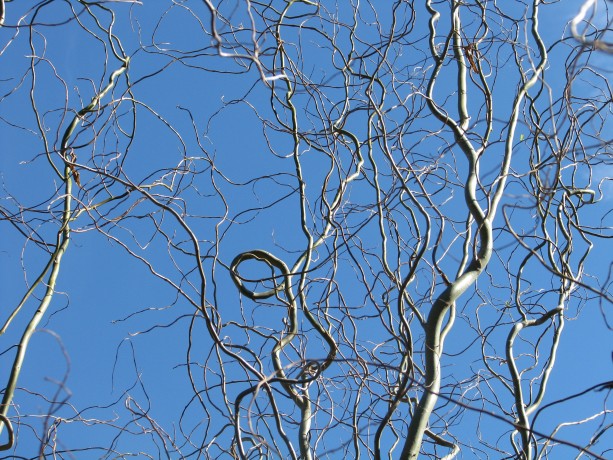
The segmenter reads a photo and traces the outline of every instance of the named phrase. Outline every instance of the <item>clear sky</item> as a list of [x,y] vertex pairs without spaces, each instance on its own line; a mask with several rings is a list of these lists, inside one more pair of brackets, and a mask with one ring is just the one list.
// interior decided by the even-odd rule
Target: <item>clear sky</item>
[[[400,360],[397,316],[398,280],[406,276],[420,244],[426,252],[408,292],[424,316],[445,284],[435,265],[453,279],[461,258],[467,212],[463,191],[468,165],[448,129],[427,111],[424,93],[434,65],[428,54],[428,15],[420,1],[413,12],[408,2],[363,4],[355,17],[348,2],[320,4],[322,21],[307,2],[293,5],[281,31],[291,65],[274,55],[274,24],[285,2],[269,10],[253,3],[253,8],[271,20],[267,24],[243,2],[223,3],[219,10],[230,20],[216,22],[225,53],[241,54],[242,58],[221,57],[210,36],[211,24],[205,2],[103,2],[89,11],[79,2],[58,1],[37,3],[7,2],[5,24],[0,30],[0,293],[0,320],[2,325],[47,263],[49,249],[39,241],[53,242],[61,219],[64,186],[47,160],[46,149],[57,166],[62,137],[76,112],[87,106],[129,55],[129,68],[100,102],[103,110],[86,115],[69,142],[81,167],[73,207],[85,210],[71,225],[73,231],[50,307],[31,340],[11,411],[20,442],[2,458],[36,458],[41,434],[48,432],[57,451],[70,450],[75,458],[122,458],[117,452],[143,452],[154,458],[223,458],[234,434],[227,417],[238,394],[258,382],[234,360],[215,349],[206,322],[196,313],[202,297],[222,342],[268,377],[274,373],[271,354],[275,341],[289,330],[287,299],[281,294],[257,302],[240,295],[227,270],[235,255],[255,249],[270,251],[292,269],[307,247],[297,191],[304,184],[306,226],[315,238],[326,230],[326,241],[313,251],[303,293],[315,316],[341,343],[335,363],[323,373],[326,386],[311,386],[320,403],[311,438],[320,454],[342,448],[349,459],[353,454],[347,422],[354,407],[360,408],[359,430],[371,441],[378,425],[363,414],[383,415]],[[584,102],[581,144],[560,102],[573,43],[564,27],[577,9],[577,2],[565,1],[543,8],[540,30],[551,53],[544,84],[529,94],[536,102],[525,105],[517,128],[510,180],[494,225],[496,251],[488,269],[457,303],[456,323],[447,338],[443,365],[445,393],[469,406],[512,419],[513,401],[493,371],[507,377],[504,350],[506,338],[517,317],[514,306],[517,273],[527,252],[508,231],[505,215],[528,247],[535,248],[544,228],[564,247],[564,231],[550,223],[540,228],[535,201],[526,188],[537,144],[542,151],[542,181],[557,173],[555,162],[544,160],[558,149],[594,164],[592,186],[600,203],[581,209],[581,223],[611,232],[611,185],[607,179],[611,169],[610,108],[594,115],[611,69],[610,55],[589,61],[599,73],[582,73],[573,87]],[[593,292],[610,289],[611,239],[590,238],[595,244],[585,262],[583,281],[592,291],[578,290],[565,305],[567,317],[543,406],[612,379],[610,304]],[[479,45],[485,79],[493,93],[494,132],[480,162],[480,205],[488,210],[487,192],[496,186],[511,109],[520,79],[510,41],[536,46],[525,25],[518,28],[488,5],[490,29]],[[432,429],[462,443],[462,458],[485,458],[479,438],[508,450],[509,425],[477,412],[463,411],[439,400],[440,413],[450,428],[433,416]],[[559,280],[533,258],[521,273],[521,299],[534,318],[556,306]],[[549,434],[556,425],[607,411],[604,392],[593,392],[543,411],[535,428]],[[282,356],[288,377],[296,377],[305,358],[324,362],[328,348],[301,309],[298,337]],[[527,379],[540,379],[552,339],[553,327],[526,331],[514,353]],[[41,283],[0,339],[0,380],[7,381],[17,342],[45,292]],[[487,123],[481,80],[469,72],[469,137],[477,145]],[[458,115],[455,61],[450,58],[438,79],[435,97],[452,119]],[[610,420],[600,415],[590,423],[561,429],[555,436],[583,446]],[[252,260],[240,266],[252,289],[271,288],[271,268]],[[395,428],[386,430],[382,442],[386,449],[405,435],[409,410],[406,404],[397,411]],[[560,177],[589,187],[588,168],[563,161]],[[252,413],[271,411],[263,393],[242,404],[244,430]],[[574,251],[569,263],[577,272],[588,247],[569,222]],[[430,216],[433,237],[424,245],[426,219],[408,201],[400,176]],[[484,36],[472,1],[461,32],[467,37]],[[352,373],[368,373],[375,395],[355,396]],[[198,240],[206,285],[201,283],[189,233],[175,218],[180,216]],[[251,418],[257,431],[289,458],[279,436]],[[450,18],[443,1],[436,45],[443,47]],[[298,416],[280,384],[275,384],[276,400],[293,418]],[[421,366],[423,337],[412,313],[416,359]],[[326,217],[340,187],[344,193],[330,229]],[[295,76],[290,110],[282,67]],[[369,96],[382,103],[385,130],[368,103]],[[387,48],[385,37],[392,28],[392,11],[396,11],[396,44]],[[539,55],[519,53],[527,76]],[[613,437],[605,431],[594,450],[603,453]],[[539,342],[540,362],[531,370],[533,342]],[[519,2],[504,12],[521,19],[524,7]],[[98,207],[91,206],[128,190],[129,196]],[[295,115],[301,135],[297,144],[290,129]],[[559,458],[575,458],[576,448],[562,449]],[[294,275],[294,294],[299,293],[300,271]],[[361,155],[364,162],[357,178],[352,179]],[[296,437],[297,427],[287,424],[287,435]],[[545,128],[539,138],[533,129],[537,122]],[[484,369],[482,352],[493,357]],[[360,141],[359,153],[347,133]],[[262,34],[252,35],[252,19]],[[386,92],[371,79],[375,72]],[[23,215],[10,224],[6,215]],[[419,385],[407,395],[420,396]]]

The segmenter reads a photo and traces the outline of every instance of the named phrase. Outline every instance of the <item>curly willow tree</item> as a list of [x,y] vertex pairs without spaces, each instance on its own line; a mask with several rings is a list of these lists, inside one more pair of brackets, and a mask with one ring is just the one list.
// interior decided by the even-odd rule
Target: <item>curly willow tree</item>
[[604,458],[611,454],[610,363],[611,250],[611,86],[611,1],[377,0],[245,0],[64,0],[31,2],[0,0],[0,144],[2,148],[2,302],[0,313],[1,441],[3,458],[389,458]]

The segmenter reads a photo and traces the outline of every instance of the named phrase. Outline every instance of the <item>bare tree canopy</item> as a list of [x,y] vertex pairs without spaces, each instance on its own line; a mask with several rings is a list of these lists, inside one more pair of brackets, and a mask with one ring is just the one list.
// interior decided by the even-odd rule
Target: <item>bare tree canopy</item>
[[500,458],[612,458],[612,315],[613,93],[610,86],[613,47],[611,0],[428,0],[366,1],[266,0],[76,0],[0,1],[0,268],[0,390],[0,458],[332,459]]

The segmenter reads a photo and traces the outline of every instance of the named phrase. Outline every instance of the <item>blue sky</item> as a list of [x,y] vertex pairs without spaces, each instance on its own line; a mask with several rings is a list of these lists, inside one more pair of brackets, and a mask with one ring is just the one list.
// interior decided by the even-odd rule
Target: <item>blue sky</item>
[[[126,190],[126,185],[108,180],[102,188],[92,170],[101,169],[138,185],[182,215],[199,240],[206,276],[206,309],[218,311],[223,343],[248,346],[262,358],[262,371],[271,375],[272,335],[285,328],[287,309],[282,297],[255,302],[239,296],[226,267],[238,253],[258,248],[273,252],[291,267],[306,247],[296,195],[297,186],[292,137],[279,126],[291,123],[283,80],[263,82],[251,61],[220,58],[203,29],[210,29],[204,2],[106,3],[116,14],[114,30],[130,60],[131,94],[124,76],[103,102],[105,108],[90,129],[83,129],[72,139],[82,170],[78,201],[91,204]],[[222,456],[234,433],[225,419],[216,354],[202,317],[193,315],[202,290],[188,236],[172,217],[135,193],[117,205],[100,207],[108,223],[96,229],[97,210],[76,220],[52,304],[30,345],[11,417],[20,414],[17,449],[0,458],[33,457],[50,411],[62,418],[57,433],[57,448],[75,451],[74,458],[117,458],[110,452],[145,452],[154,458],[201,458]],[[87,30],[77,26],[69,6],[80,12],[79,3],[52,2],[39,9],[33,34],[13,26],[35,20],[25,6],[9,1],[4,28],[0,28],[0,125],[2,209],[29,208],[30,228],[49,241],[57,230],[62,185],[49,166],[30,102],[32,54],[37,56],[34,96],[48,139],[56,148],[72,113],[88,104],[96,88],[102,88],[121,62],[112,56],[111,45],[117,46],[85,11],[77,16]],[[363,175],[348,186],[339,215],[339,232],[314,251],[306,297],[335,333],[358,336],[359,346],[392,367],[398,365],[397,344],[390,338],[383,304],[396,298],[376,257],[382,251],[373,186],[375,164],[391,210],[387,228],[393,272],[406,273],[415,236],[379,139],[368,158],[365,142]],[[321,189],[330,203],[338,186],[356,167],[356,154],[349,139],[337,140],[327,153],[316,145],[329,127],[321,113],[333,120],[343,112],[342,58],[321,35],[309,5],[296,4],[283,35],[289,55],[300,61],[299,72],[311,81],[331,84],[314,98],[303,80],[292,99],[304,138],[298,149],[308,197],[308,226],[314,234],[326,227]],[[490,411],[495,405],[470,398],[499,396],[510,411],[513,403],[481,366],[476,322],[502,321],[505,327],[492,334],[492,353],[502,354],[512,315],[499,310],[512,296],[503,267],[507,262],[515,269],[526,252],[503,249],[514,241],[505,231],[502,209],[496,222],[500,250],[481,279],[458,302],[458,318],[446,344],[445,383],[462,382],[452,396]],[[391,151],[405,167],[400,154],[411,155],[415,168],[432,167],[438,174],[424,176],[427,190],[448,218],[437,255],[434,241],[427,247],[428,261],[452,247],[440,266],[452,275],[458,266],[456,235],[466,218],[461,182],[467,166],[450,135],[432,116],[411,122]],[[545,405],[611,379],[611,333],[604,321],[608,304],[594,296],[585,301],[572,298]],[[380,73],[389,90],[384,104],[390,131],[423,107],[421,72],[429,73],[424,6],[415,7],[420,19],[405,44],[391,47],[389,59],[400,79],[391,83],[384,65]],[[0,286],[3,321],[45,263],[47,254],[5,221],[0,221]],[[499,168],[505,122],[519,80],[509,51],[492,35],[482,46],[487,60],[507,64],[489,77],[495,97],[498,134],[482,163],[483,183],[490,184]],[[384,382],[389,369],[372,364],[360,368],[346,343],[339,352],[350,359],[331,366],[328,383],[341,389],[321,396],[322,409],[314,422],[314,440],[334,417],[355,406],[384,413],[386,404],[370,396],[359,402],[340,383],[352,366]],[[463,458],[479,457],[477,428],[495,444],[510,427],[473,411],[457,415],[457,407],[448,413],[455,423],[447,434],[463,441]],[[363,5],[355,55],[373,53],[353,66],[355,72],[372,72],[378,59],[371,46],[379,29],[390,28],[390,7]],[[540,414],[541,431],[604,410],[604,393],[593,393]],[[534,227],[534,203],[518,180],[511,180],[503,202],[517,229],[525,231]],[[324,359],[327,348],[301,315],[301,337],[282,359],[294,375],[300,358]],[[527,299],[549,306],[557,281],[538,263],[530,262],[524,272]],[[33,297],[0,340],[0,378],[6,381],[16,342],[38,303]],[[235,30],[236,52],[252,53],[249,11],[241,1],[221,6]],[[603,287],[611,266],[609,240],[600,240],[588,258],[585,282],[595,288]],[[567,1],[547,8],[540,20],[549,46],[559,37],[578,5]],[[344,128],[365,140],[369,128],[363,84],[352,83],[352,107]],[[419,271],[411,292],[425,312],[442,282],[431,280],[429,262]],[[566,62],[559,59],[574,43],[554,49],[546,76],[554,99],[559,97]],[[245,370],[224,356],[229,402],[247,387]],[[454,117],[454,65],[448,65],[435,93]],[[604,196],[581,220],[611,230],[610,197]],[[561,430],[559,437],[585,446],[602,417],[590,424]],[[476,84],[470,84],[469,108],[475,133],[483,132],[484,116]],[[341,423],[317,444],[321,454],[350,439]],[[531,132],[519,125],[514,170],[524,172],[531,144],[518,141]],[[545,110],[550,97],[543,95],[537,103],[549,128],[568,129],[565,116]],[[604,144],[589,151],[607,153],[609,160],[593,170],[599,180],[610,174],[610,140],[603,131]],[[256,279],[270,276],[270,269],[252,261],[241,266],[241,274]],[[270,32],[259,38],[263,60],[274,75]],[[396,263],[393,242],[396,229],[407,242]],[[337,46],[348,46],[352,38],[340,25]],[[351,23],[353,15],[338,5],[339,22]],[[267,406],[261,393],[244,410]],[[372,436],[377,426],[360,420],[360,429]],[[105,28],[111,22],[109,13],[96,9]],[[478,24],[467,21],[465,34],[478,33]],[[562,448],[559,458],[574,458],[576,450]],[[603,453],[612,436],[605,433],[598,446]],[[598,95],[577,83],[576,89],[597,100]],[[134,415],[137,405],[145,409],[151,419]],[[387,447],[395,441],[390,429],[382,440]],[[292,408],[278,386],[280,405]],[[68,402],[59,409],[48,401],[55,398]],[[608,61],[600,56],[593,62],[606,68]],[[576,237],[577,255],[586,246]],[[181,287],[183,296],[160,276]],[[544,344],[551,340],[551,329],[541,338]],[[424,343],[416,331],[416,349]],[[517,344],[518,355],[530,348]],[[445,431],[434,417],[433,428]],[[197,397],[187,376],[191,371]],[[411,12],[405,4],[401,19]],[[247,323],[258,333],[244,331]]]

